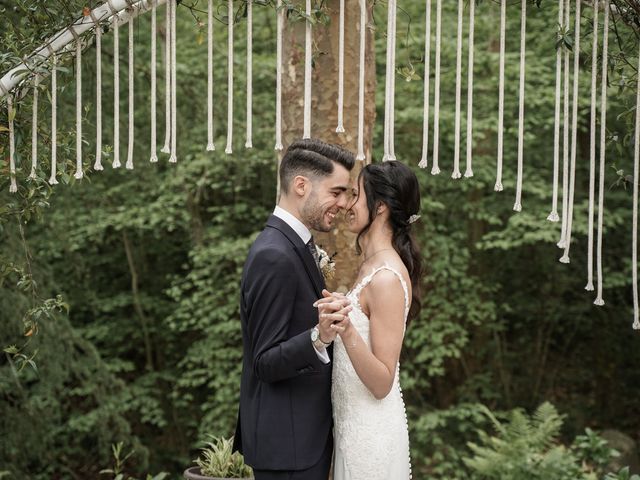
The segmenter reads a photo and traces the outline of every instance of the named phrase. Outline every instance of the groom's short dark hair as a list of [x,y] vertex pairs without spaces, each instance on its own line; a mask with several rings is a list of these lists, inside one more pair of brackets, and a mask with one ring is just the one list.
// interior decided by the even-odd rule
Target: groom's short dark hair
[[281,188],[281,192],[288,192],[291,181],[297,176],[301,175],[313,177],[324,177],[333,173],[334,169],[334,162],[338,163],[350,171],[353,167],[356,159],[352,153],[340,146],[324,142],[318,139],[302,139],[294,142],[289,146],[281,162],[279,172]]

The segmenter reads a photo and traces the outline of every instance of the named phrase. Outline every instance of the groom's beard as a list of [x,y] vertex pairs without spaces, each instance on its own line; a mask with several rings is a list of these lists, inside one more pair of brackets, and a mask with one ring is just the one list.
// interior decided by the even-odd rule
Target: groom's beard
[[323,222],[324,218],[324,213],[321,205],[318,204],[317,194],[312,191],[304,205],[301,212],[306,223],[314,230],[320,232],[329,232],[333,226],[327,225]]

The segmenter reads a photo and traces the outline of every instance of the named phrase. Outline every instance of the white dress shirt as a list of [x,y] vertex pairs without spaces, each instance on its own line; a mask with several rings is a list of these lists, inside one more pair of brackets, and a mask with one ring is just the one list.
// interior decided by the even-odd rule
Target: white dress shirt
[[[279,218],[292,228],[301,239],[305,245],[308,243],[312,236],[310,231],[301,221],[288,211],[278,206],[276,206],[274,210],[273,215]],[[314,347],[319,359],[326,364],[330,363],[330,360],[326,348],[318,349]]]

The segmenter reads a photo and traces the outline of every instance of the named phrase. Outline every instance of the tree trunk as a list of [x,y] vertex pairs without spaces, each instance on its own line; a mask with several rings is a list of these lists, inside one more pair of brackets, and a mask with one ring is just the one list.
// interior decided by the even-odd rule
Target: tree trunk
[[[358,107],[360,28],[360,8],[358,0],[345,0],[344,81],[344,108],[343,113],[345,133],[336,134],[337,119],[339,39],[339,0],[330,0],[325,4],[332,21],[327,25],[316,24],[313,29],[314,59],[312,82],[311,136],[343,146],[355,154],[357,150],[358,132]],[[282,123],[284,148],[303,135],[305,22],[285,22],[283,41],[283,96]],[[331,254],[338,252],[336,259],[336,275],[328,284],[329,289],[345,291],[353,284],[360,263],[354,252],[355,236],[347,231],[342,215],[336,223],[335,229],[329,233],[316,233],[314,237],[317,244]],[[366,40],[365,73],[364,147],[366,162],[370,162],[373,127],[375,122],[375,90],[376,86],[373,35],[371,29],[367,29]],[[357,162],[351,177],[356,178],[364,162]],[[369,6],[368,19],[372,15]]]

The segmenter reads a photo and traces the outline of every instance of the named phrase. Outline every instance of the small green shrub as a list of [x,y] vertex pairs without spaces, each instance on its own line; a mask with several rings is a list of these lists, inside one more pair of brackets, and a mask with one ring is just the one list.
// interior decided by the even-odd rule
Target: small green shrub
[[200,468],[202,474],[214,477],[233,478],[246,478],[253,477],[252,469],[244,463],[244,460],[241,454],[232,451],[233,444],[232,439],[219,438],[210,435],[212,442],[206,442],[206,447],[202,449],[201,456],[195,462]]

